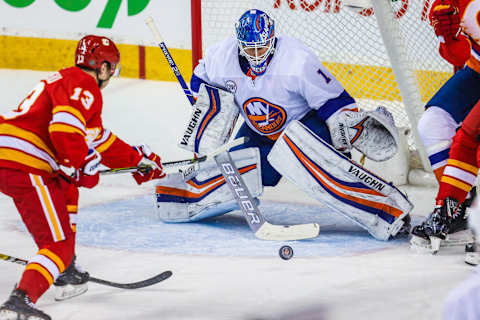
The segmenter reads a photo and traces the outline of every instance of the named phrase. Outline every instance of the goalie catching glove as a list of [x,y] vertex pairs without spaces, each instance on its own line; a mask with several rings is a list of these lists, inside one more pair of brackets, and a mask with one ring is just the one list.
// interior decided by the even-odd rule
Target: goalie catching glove
[[398,149],[398,132],[391,114],[385,107],[380,106],[375,111],[361,111],[357,112],[353,111],[343,111],[329,119],[328,123],[333,145],[339,151],[347,151],[352,149],[352,147],[358,150],[368,158],[375,161],[384,161],[393,157],[396,153]]
[[142,157],[136,167],[143,167],[132,174],[134,179],[139,185],[145,182],[155,179],[160,179],[165,177],[167,175],[163,172],[163,168],[160,157],[151,151],[151,149],[147,145],[143,144],[140,146],[135,146],[133,147]]

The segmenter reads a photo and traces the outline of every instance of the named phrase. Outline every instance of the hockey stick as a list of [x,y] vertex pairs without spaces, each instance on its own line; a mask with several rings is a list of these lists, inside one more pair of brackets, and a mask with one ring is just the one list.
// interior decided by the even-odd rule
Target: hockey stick
[[[198,158],[194,158],[182,160],[168,162],[162,163],[162,167],[167,168],[178,167],[188,165],[205,161],[224,151],[227,151],[232,148],[239,145],[246,143],[249,139],[248,137],[240,137],[229,142],[225,144],[211,153]],[[150,166],[146,165],[144,166],[139,166],[120,168],[100,170],[99,173],[103,175],[108,174],[112,174],[133,172],[140,171],[147,172],[152,169]]]
[[160,47],[163,53],[171,68],[174,73],[191,105],[195,105],[195,101],[191,92],[178,68],[171,55],[165,43],[163,38],[155,25],[154,21],[152,17],[148,17],[145,21],[146,25],[148,26],[152,33],[158,46]]
[[[124,173],[140,171],[145,172],[151,171],[152,167],[148,165],[143,165],[141,166],[128,167],[111,169],[99,170],[99,173],[103,175],[107,174],[111,174]],[[189,159],[162,163],[163,168],[179,167],[205,161],[207,158],[207,156],[203,156],[195,159]]]
[[214,157],[217,164],[240,208],[250,228],[254,233],[256,237],[265,240],[299,240],[317,237],[320,231],[319,225],[315,223],[292,225],[274,225],[266,221],[256,205],[254,200],[231,158],[228,152],[222,152]]
[[[90,276],[89,281],[95,283],[117,288],[126,289],[135,289],[147,287],[163,281],[167,279],[172,275],[172,271],[165,271],[155,276],[141,281],[129,283],[119,283],[101,279]],[[10,262],[15,263],[22,265],[27,265],[28,261],[23,259],[3,254],[0,253],[0,259]]]

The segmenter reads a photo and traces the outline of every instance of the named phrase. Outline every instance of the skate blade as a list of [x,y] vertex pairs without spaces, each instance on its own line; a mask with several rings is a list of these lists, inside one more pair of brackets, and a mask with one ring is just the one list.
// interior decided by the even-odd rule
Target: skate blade
[[429,240],[424,239],[424,238],[413,235],[412,236],[410,240],[410,249],[414,251],[415,253],[420,254],[432,254],[432,248]]
[[[462,246],[475,243],[475,237],[472,231],[468,229],[457,232],[453,234],[448,234],[445,240],[440,240],[440,247],[438,248],[434,248],[429,240],[413,235],[410,240],[410,248],[417,253],[425,254],[426,253],[434,254],[438,253],[439,249],[445,247],[449,247]],[[438,239],[440,238],[432,237]]]
[[0,320],[16,320],[20,319],[37,320],[44,320],[43,318],[35,316],[36,315],[21,315],[14,311],[4,309],[0,311]]
[[432,253],[433,254],[437,254],[440,249],[440,244],[441,246],[442,239],[437,237],[430,237],[430,242]]
[[475,243],[475,237],[472,231],[473,230],[468,229],[467,230],[463,230],[455,233],[453,234],[448,234],[445,240],[443,241],[442,242],[441,246],[443,247],[462,246]]
[[465,256],[465,263],[470,264],[468,265],[477,266],[479,263],[480,265],[480,252],[467,252]]
[[56,286],[55,289],[55,301],[61,301],[73,298],[74,297],[78,296],[84,293],[88,290],[88,283],[83,283],[85,284],[76,285],[72,285],[68,284],[64,286]]
[[18,319],[18,314],[16,312],[8,310],[1,310],[0,313],[0,319],[3,320],[14,320]]

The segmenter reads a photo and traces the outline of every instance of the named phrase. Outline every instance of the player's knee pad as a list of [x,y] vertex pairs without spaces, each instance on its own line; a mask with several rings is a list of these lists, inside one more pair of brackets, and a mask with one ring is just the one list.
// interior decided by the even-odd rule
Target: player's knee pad
[[[158,210],[158,215],[160,219],[166,222],[190,222],[224,214],[238,208],[237,204],[214,159],[210,159],[196,165],[194,175],[190,171],[187,178],[181,172],[168,175],[156,185],[156,202]],[[231,156],[240,173],[253,197],[255,198],[261,195],[263,191],[263,187],[261,181],[261,173],[260,156],[258,148],[249,148],[230,152]]]
[[419,120],[417,128],[425,148],[433,169],[434,170],[441,167],[446,164],[450,147],[454,136],[459,125],[448,112],[441,108],[435,106],[431,106],[424,112]]
[[337,151],[329,144],[317,136],[298,121],[293,121],[284,131],[282,135],[277,141],[268,156],[268,160],[280,173],[314,198],[320,201],[335,211],[358,223],[377,239],[385,240],[397,234],[403,224],[402,218],[408,214],[413,206],[403,194],[396,188],[371,172],[366,170]]

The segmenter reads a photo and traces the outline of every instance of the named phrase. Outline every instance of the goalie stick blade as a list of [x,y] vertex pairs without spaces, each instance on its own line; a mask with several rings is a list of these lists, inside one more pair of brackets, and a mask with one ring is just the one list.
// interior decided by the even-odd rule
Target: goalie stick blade
[[303,224],[293,225],[275,225],[265,222],[257,231],[255,235],[257,238],[265,240],[276,240],[281,241],[294,240],[298,240],[314,238],[318,236],[320,231],[320,226],[316,223]]
[[89,281],[99,284],[123,289],[137,289],[147,287],[156,284],[165,280],[172,276],[172,271],[165,271],[151,278],[142,281],[129,283],[119,283],[105,280],[93,277],[89,277]]
[[283,226],[284,225],[274,225],[265,220],[243,180],[228,152],[224,151],[214,157],[217,164],[232,194],[236,201],[250,228],[254,233],[257,238],[265,240],[298,240],[312,238],[318,236],[319,232],[319,225],[315,223]]

